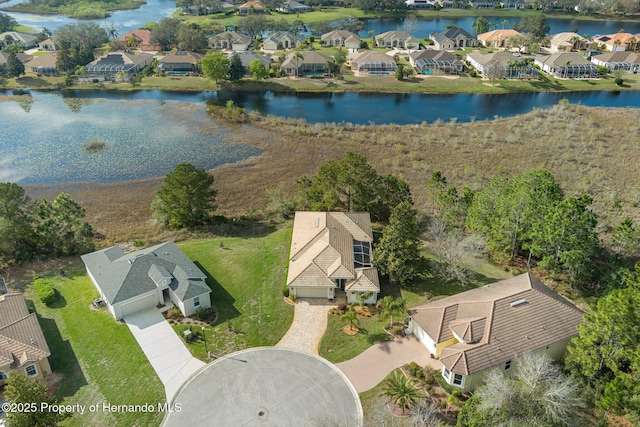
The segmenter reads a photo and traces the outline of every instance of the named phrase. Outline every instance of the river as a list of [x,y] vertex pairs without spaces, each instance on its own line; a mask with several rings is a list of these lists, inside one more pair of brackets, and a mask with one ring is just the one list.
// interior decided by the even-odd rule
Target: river
[[[415,124],[439,120],[465,122],[511,116],[528,112],[535,108],[548,108],[564,98],[571,102],[589,106],[616,107],[640,107],[640,96],[634,92],[527,93],[499,95],[460,94],[446,95],[345,93],[341,94],[282,94],[270,92],[213,92],[191,93],[153,91],[124,92],[83,90],[59,92],[24,92],[32,96],[19,103],[12,101],[0,102],[2,129],[0,136],[0,181],[12,181],[28,184],[39,184],[84,181],[107,183],[162,176],[171,171],[179,162],[190,162],[200,167],[209,168],[241,160],[260,153],[257,149],[231,143],[233,130],[217,125],[206,113],[206,103],[223,104],[230,99],[250,110],[292,118],[303,118],[311,123],[334,122],[346,125],[378,123]],[[92,143],[103,148],[93,152],[87,149]],[[0,90],[0,95],[13,93]]]

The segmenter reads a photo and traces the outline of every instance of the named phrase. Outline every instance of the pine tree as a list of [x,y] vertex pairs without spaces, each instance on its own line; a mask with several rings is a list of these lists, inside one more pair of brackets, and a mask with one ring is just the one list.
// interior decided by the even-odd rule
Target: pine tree
[[233,54],[230,61],[229,70],[229,79],[233,82],[237,82],[241,80],[244,75],[244,68],[241,61],[239,55]]
[[18,59],[16,53],[10,51],[6,61],[5,67],[6,69],[6,73],[8,77],[19,77],[25,73],[25,67],[23,63]]

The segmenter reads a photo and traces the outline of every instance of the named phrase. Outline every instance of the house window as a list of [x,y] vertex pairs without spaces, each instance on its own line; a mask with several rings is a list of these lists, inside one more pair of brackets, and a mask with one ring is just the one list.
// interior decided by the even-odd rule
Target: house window
[[37,371],[35,365],[30,365],[26,367],[25,371],[28,376],[32,377],[37,375]]
[[449,369],[445,366],[444,368],[443,366],[443,376],[447,381],[447,383],[450,379],[450,373]]
[[507,360],[509,361],[506,361],[505,366],[505,370],[506,370],[510,369],[511,364],[511,360]]
[[5,372],[4,371],[0,371],[0,381],[3,381],[7,379],[8,378]]
[[199,297],[195,297],[194,300],[194,307],[198,307],[200,304]]
[[462,385],[463,376],[459,374],[454,374],[453,384],[456,385]]

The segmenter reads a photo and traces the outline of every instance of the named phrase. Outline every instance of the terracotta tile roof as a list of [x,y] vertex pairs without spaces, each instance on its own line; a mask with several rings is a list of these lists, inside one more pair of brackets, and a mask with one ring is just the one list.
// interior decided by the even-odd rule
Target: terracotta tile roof
[[131,36],[135,37],[137,41],[138,47],[141,50],[148,50],[155,51],[160,50],[160,46],[151,43],[151,30],[136,29],[128,32],[117,39],[119,41],[126,43]]
[[372,267],[360,269],[356,269],[354,263],[354,239],[363,242],[373,242],[373,236],[369,214],[365,213],[319,212],[296,212],[294,222],[287,282],[287,286],[308,286],[335,287],[337,279],[345,279],[350,281],[349,285],[356,290],[360,288],[368,290],[379,289],[379,283],[376,269]]
[[[478,372],[526,353],[567,339],[577,335],[577,326],[582,320],[582,312],[570,302],[542,284],[539,280],[526,273],[515,277],[439,300],[409,310],[410,317],[431,337],[438,343],[454,338],[453,333],[464,339],[469,338],[469,343],[462,342],[443,348],[439,360],[453,372],[468,375]],[[470,343],[478,339],[478,343]]]
[[0,365],[6,365],[10,364],[12,369],[20,368],[29,362],[39,361],[51,355],[50,351],[35,313],[30,314],[23,296],[18,293],[8,293],[0,297]]

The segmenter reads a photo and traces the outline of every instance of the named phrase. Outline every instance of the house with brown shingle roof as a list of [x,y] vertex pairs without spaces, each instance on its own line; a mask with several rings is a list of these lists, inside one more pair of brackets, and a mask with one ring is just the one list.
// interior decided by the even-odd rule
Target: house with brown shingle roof
[[513,360],[527,353],[544,353],[557,361],[564,355],[569,340],[578,334],[577,327],[581,322],[583,314],[577,307],[544,285],[528,273],[435,301],[409,310],[410,319],[409,328],[427,350],[443,364],[442,375],[449,384],[467,391],[473,390],[481,385],[485,374],[490,368],[510,369]]
[[337,291],[344,290],[349,302],[356,302],[360,293],[369,292],[373,294],[364,302],[371,305],[376,302],[380,287],[377,270],[372,263],[373,235],[369,213],[337,212],[296,212],[294,222],[287,281],[290,294],[299,297],[335,299]]
[[30,71],[40,75],[59,75],[56,67],[58,51],[55,52],[47,53],[42,55],[36,56],[25,64],[25,68],[26,68]]
[[193,73],[198,72],[198,64],[203,55],[195,52],[183,51],[175,51],[164,57],[158,61],[158,71],[165,73]]
[[343,46],[353,51],[357,50],[360,46],[360,39],[358,35],[348,31],[344,30],[335,30],[321,35],[321,41],[324,46],[328,46],[339,47]]
[[29,313],[24,297],[19,293],[8,293],[0,296],[0,385],[3,385],[7,378],[14,373],[20,373],[31,377],[42,378],[46,375],[52,373],[48,359],[51,354],[43,333],[35,313]]

